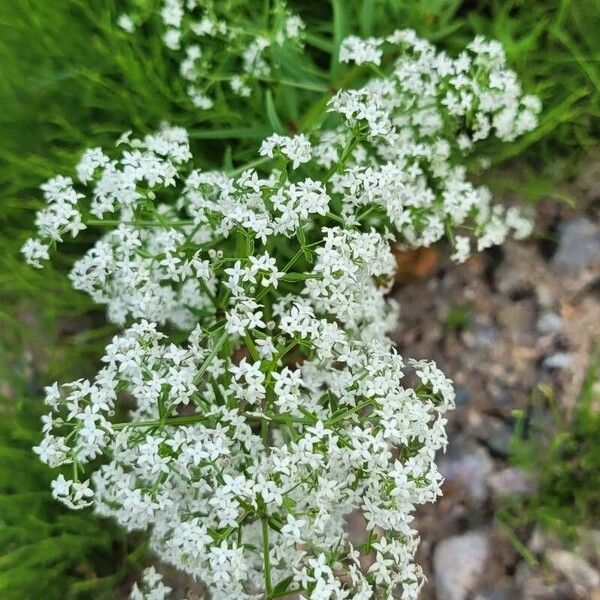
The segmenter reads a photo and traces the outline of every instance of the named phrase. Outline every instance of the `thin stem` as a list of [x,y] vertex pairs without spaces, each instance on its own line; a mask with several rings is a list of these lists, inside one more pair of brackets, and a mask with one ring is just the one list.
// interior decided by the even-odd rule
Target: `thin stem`
[[326,85],[310,82],[302,82],[285,79],[278,79],[280,80],[273,79],[261,78],[262,81],[269,83],[282,85],[284,86],[320,92],[326,92],[331,89]]
[[125,428],[152,427],[164,425],[186,425],[193,424],[207,420],[209,418],[204,415],[185,415],[183,416],[179,416],[167,418],[163,420],[152,420],[133,422],[129,422],[117,423],[112,425],[113,429],[120,430]]
[[266,515],[261,516],[262,530],[263,552],[263,564],[265,584],[265,589],[267,594],[270,595],[272,591],[271,570],[269,548],[269,530],[268,519]]
[[[353,132],[352,136],[349,141],[342,154],[338,163],[332,166],[328,172],[325,176],[322,181],[323,184],[327,183],[336,172],[341,172],[345,166],[347,161],[361,140],[361,136],[357,135]],[[328,216],[332,216],[330,212]]]
[[214,345],[211,351],[203,363],[198,371],[194,380],[196,383],[200,380],[223,345],[228,338],[228,334],[226,330],[224,330],[221,336]]
[[267,600],[278,598],[292,594],[297,594],[306,591],[308,591],[303,588],[298,588],[300,589],[289,590],[287,589],[282,591],[274,592],[276,593],[270,595]]
[[365,408],[372,404],[373,400],[366,400],[360,404],[343,412],[343,413],[337,415],[337,416],[333,417],[326,422],[327,425],[333,425],[344,419],[351,414],[358,412],[364,408]]
[[[150,420],[134,422],[124,422],[112,424],[112,428],[116,430],[121,430],[125,428],[136,428],[153,427],[167,425],[188,425],[206,421],[210,417],[205,415],[196,414],[194,415],[186,415],[171,417],[160,420]],[[254,423],[267,423],[271,422],[284,425],[291,423],[306,425],[313,425],[313,421],[305,418],[295,417],[288,413],[284,413],[277,415],[252,415],[252,417],[247,417],[248,421]]]
[[169,223],[152,221],[124,221],[113,219],[91,219],[84,222],[86,225],[99,226],[108,226],[129,225],[139,227],[161,227],[170,226],[174,227],[187,225],[191,225],[195,223],[193,220],[185,220],[169,221]]
[[235,169],[230,172],[231,175],[234,176],[238,175],[247,170],[266,163],[267,161],[272,160],[267,156],[263,156],[265,157],[258,158],[248,162]]

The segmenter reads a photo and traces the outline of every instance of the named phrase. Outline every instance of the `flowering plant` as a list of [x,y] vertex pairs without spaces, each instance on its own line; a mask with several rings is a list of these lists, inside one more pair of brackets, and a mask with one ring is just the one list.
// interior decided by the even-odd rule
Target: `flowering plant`
[[[63,237],[93,226],[107,229],[70,271],[73,285],[107,307],[108,318],[126,328],[107,347],[96,377],[46,388],[45,440],[34,450],[51,466],[72,465],[72,478],[59,475],[52,485],[54,496],[75,509],[93,504],[98,513],[113,517],[128,530],[149,530],[150,545],[161,559],[205,582],[214,599],[275,598],[294,592],[309,598],[416,598],[423,576],[413,560],[418,537],[410,525],[415,506],[439,496],[441,479],[433,458],[446,443],[444,413],[454,405],[453,385],[431,361],[403,360],[387,335],[396,321],[397,307],[388,297],[396,267],[390,245],[393,240],[407,246],[429,246],[446,236],[455,261],[465,260],[474,241],[479,250],[501,242],[511,230],[518,238],[528,234],[531,224],[515,209],[492,204],[490,192],[469,182],[462,159],[490,134],[508,142],[535,126],[539,101],[523,94],[497,43],[478,39],[454,59],[404,29],[384,39],[345,39],[339,59],[368,65],[374,75],[362,88],[341,90],[328,102],[334,125],[291,136],[274,134],[262,142],[257,160],[231,171],[194,170],[186,131],[167,125],[140,140],[127,133],[117,143],[120,151],[87,150],[77,166],[77,182],[60,175],[42,186],[48,205],[37,214],[38,234],[22,247],[26,259],[37,268]],[[132,597],[163,598],[169,591],[152,570]],[[360,510],[366,521],[366,539],[352,539],[345,531],[345,517]],[[382,66],[384,56],[396,54],[391,68]]]
[[[234,95],[246,98],[252,93],[252,84],[256,82],[270,82],[274,71],[278,72],[281,59],[302,50],[302,33],[305,27],[303,21],[289,10],[283,0],[276,0],[272,10],[267,13],[268,23],[261,23],[254,13],[254,5],[243,0],[231,0],[227,2],[201,2],[197,0],[161,0],[160,20],[163,27],[162,40],[165,46],[179,58],[179,71],[186,84],[186,91],[194,106],[205,111],[214,106],[213,96],[219,84],[226,84]],[[117,20],[118,25],[131,34],[152,15],[153,9],[149,9],[147,14],[139,7],[130,13],[122,13]],[[219,69],[215,72],[214,63],[219,62]]]

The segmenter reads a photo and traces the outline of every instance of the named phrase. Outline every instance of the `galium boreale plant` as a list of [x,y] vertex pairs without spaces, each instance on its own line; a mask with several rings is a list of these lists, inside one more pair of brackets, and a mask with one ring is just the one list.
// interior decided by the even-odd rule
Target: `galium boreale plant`
[[[433,459],[446,442],[444,413],[455,403],[452,383],[430,360],[403,360],[387,335],[396,322],[396,305],[387,297],[396,267],[389,243],[426,247],[446,237],[458,262],[472,251],[500,243],[512,231],[518,238],[528,234],[531,224],[515,209],[492,204],[490,192],[469,182],[463,160],[489,135],[509,142],[535,126],[539,102],[523,93],[498,44],[477,38],[460,56],[452,58],[404,29],[385,39],[347,38],[341,46],[340,60],[365,64],[374,74],[363,88],[338,91],[326,108],[336,118],[334,126],[290,136],[275,134],[264,140],[252,165],[226,171],[195,170],[185,130],[167,126],[139,140],[127,132],[112,150],[89,149],[76,167],[76,178],[57,176],[41,187],[48,204],[37,214],[37,234],[22,247],[27,261],[39,268],[60,241],[88,227],[105,231],[70,271],[72,284],[106,306],[108,319],[125,327],[107,347],[97,376],[46,388],[45,440],[34,449],[49,466],[72,465],[72,478],[58,477],[51,486],[55,497],[74,509],[90,505],[128,530],[146,530],[157,557],[207,584],[212,599],[271,599],[295,592],[306,598],[416,598],[423,576],[413,560],[418,538],[410,523],[416,505],[436,500],[442,480]],[[132,597],[163,598],[170,592],[154,571],[148,571]],[[365,517],[367,534],[364,541],[351,540],[345,531],[345,516],[359,509]]]
[[[162,41],[167,49],[179,60],[179,72],[186,85],[188,96],[196,108],[203,110],[211,109],[214,105],[214,97],[224,85],[228,88],[231,95],[246,98],[250,96],[255,84],[272,82],[273,71],[280,73],[280,62],[287,53],[297,54],[302,51],[302,35],[305,25],[301,18],[288,9],[283,0],[275,0],[271,9],[262,14],[263,3],[249,3],[243,0],[212,1],[188,0],[161,0],[159,13],[162,30]],[[117,20],[118,26],[132,34],[154,16],[156,8],[151,5],[147,7],[131,5],[131,11],[122,13]],[[279,52],[271,52],[274,47]]]

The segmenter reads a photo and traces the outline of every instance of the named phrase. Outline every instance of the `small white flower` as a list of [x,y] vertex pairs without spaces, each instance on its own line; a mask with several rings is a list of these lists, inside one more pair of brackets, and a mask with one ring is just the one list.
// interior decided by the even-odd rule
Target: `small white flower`
[[128,14],[123,13],[118,17],[117,22],[118,26],[128,33],[133,33],[135,29],[134,22]]
[[382,44],[382,40],[375,38],[362,39],[356,36],[350,36],[342,40],[339,53],[339,60],[344,63],[353,62],[359,65],[369,62],[378,65],[381,63],[382,51],[380,47]]

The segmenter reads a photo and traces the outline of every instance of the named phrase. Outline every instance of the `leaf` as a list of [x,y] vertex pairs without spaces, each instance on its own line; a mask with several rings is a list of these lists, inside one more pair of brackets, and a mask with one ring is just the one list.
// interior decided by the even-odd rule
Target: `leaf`
[[368,37],[372,35],[373,27],[373,23],[375,11],[375,0],[363,0],[362,4],[360,22],[361,26],[361,30],[363,37]]
[[267,117],[270,124],[272,128],[273,132],[283,134],[285,131],[284,127],[278,115],[273,99],[272,91],[267,89],[266,96],[266,107]]
[[256,126],[254,127],[242,127],[234,128],[212,129],[191,129],[189,132],[190,139],[202,139],[206,140],[213,139],[261,139],[269,135],[270,131],[269,129],[263,126]]
[[347,12],[347,3],[343,0],[332,0],[333,16],[333,50],[331,58],[330,69],[331,75],[334,80],[338,78],[343,68],[342,64],[339,61],[339,52],[342,41],[348,35],[349,29],[349,16]]
[[280,595],[286,593],[288,590],[289,586],[293,580],[293,576],[289,576],[279,582],[275,586],[272,591],[272,596]]

